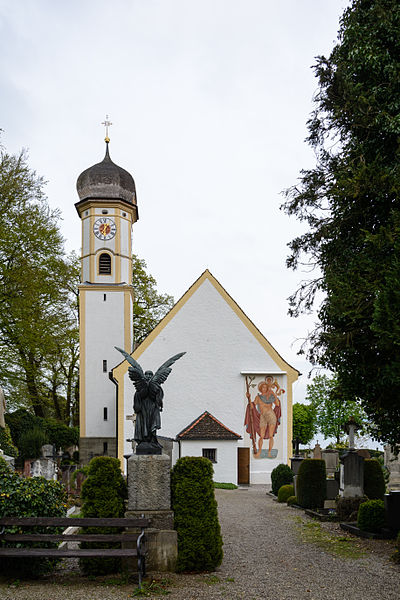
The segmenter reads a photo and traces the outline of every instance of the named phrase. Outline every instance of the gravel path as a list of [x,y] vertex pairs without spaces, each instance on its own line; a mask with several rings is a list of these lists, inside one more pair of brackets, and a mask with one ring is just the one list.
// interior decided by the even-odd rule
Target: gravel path
[[[300,511],[277,503],[267,494],[264,485],[234,490],[216,490],[224,542],[224,559],[220,569],[211,574],[175,575],[156,575],[154,580],[165,585],[169,592],[168,597],[173,600],[217,599],[276,600],[400,600],[400,565],[393,564],[389,559],[394,550],[393,542],[383,541],[360,540],[345,535],[336,524],[317,524]],[[44,581],[12,584],[0,583],[0,599],[5,600],[122,600],[132,597],[134,584],[117,585],[106,578],[103,582],[91,581],[64,569]],[[346,558],[331,551],[338,546],[329,540],[350,539],[341,543],[351,554],[364,552],[364,556]],[[312,534],[313,540],[305,539]],[[163,597],[155,594],[152,598]]]

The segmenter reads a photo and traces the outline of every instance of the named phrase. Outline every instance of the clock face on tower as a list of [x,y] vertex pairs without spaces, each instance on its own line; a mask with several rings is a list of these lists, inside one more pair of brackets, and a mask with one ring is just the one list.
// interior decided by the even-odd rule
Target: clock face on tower
[[96,237],[104,241],[112,239],[116,233],[116,226],[115,222],[111,219],[107,217],[103,217],[96,220],[93,227],[93,230]]

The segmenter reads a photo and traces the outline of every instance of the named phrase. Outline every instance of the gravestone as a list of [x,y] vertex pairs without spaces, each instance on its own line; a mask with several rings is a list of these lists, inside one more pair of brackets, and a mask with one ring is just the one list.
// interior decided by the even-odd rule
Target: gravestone
[[390,445],[386,445],[384,448],[384,464],[387,468],[390,474],[389,478],[388,487],[390,491],[395,490],[400,490],[400,452],[397,458],[392,451]]
[[42,457],[42,458],[32,461],[30,465],[30,477],[43,477],[47,480],[57,480],[57,463],[52,459]]
[[322,460],[326,461],[325,462],[327,475],[329,477],[333,477],[338,467],[339,463],[339,452],[334,449],[324,449],[321,453]]
[[316,459],[322,459],[321,447],[318,442],[317,442],[314,448],[313,453],[313,458]]
[[350,417],[349,421],[345,424],[344,429],[349,435],[349,450],[341,457],[341,462],[340,495],[346,498],[362,497],[364,493],[364,458],[358,454],[355,448],[355,433],[359,426],[354,417]]

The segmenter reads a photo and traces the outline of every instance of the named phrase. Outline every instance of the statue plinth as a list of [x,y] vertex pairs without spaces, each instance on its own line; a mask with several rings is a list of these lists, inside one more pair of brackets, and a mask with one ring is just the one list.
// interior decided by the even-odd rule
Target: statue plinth
[[170,475],[171,464],[170,457],[165,454],[142,455],[134,454],[127,459],[128,503],[126,517],[133,518],[143,516],[150,519],[150,528],[146,530],[147,544],[147,555],[146,564],[149,571],[175,571],[177,556],[177,532],[173,530],[173,512],[171,508]]

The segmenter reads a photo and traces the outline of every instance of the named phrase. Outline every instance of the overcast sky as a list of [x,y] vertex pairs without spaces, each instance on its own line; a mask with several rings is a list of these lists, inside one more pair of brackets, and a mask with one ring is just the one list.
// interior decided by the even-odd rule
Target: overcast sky
[[291,364],[303,373],[295,388],[295,401],[303,401],[310,365],[297,354],[301,340],[313,326],[314,317],[292,319],[287,316],[287,298],[304,275],[286,269],[287,243],[302,231],[298,222],[279,211],[282,190],[296,183],[300,169],[313,166],[315,157],[304,141],[317,83],[312,70],[315,56],[330,53],[336,40],[340,14],[350,2],[343,0],[87,0],[0,0],[0,125],[3,143],[10,153],[28,148],[30,165],[48,181],[47,192],[51,206],[60,208],[67,250],[80,250],[80,221],[73,205],[78,201],[75,184],[80,172],[103,159],[105,149],[103,121],[106,114],[110,116],[111,159],[132,173],[136,183],[140,218],[134,228],[134,252],[146,261],[160,291],[172,294],[177,300],[207,267],[279,352]]

